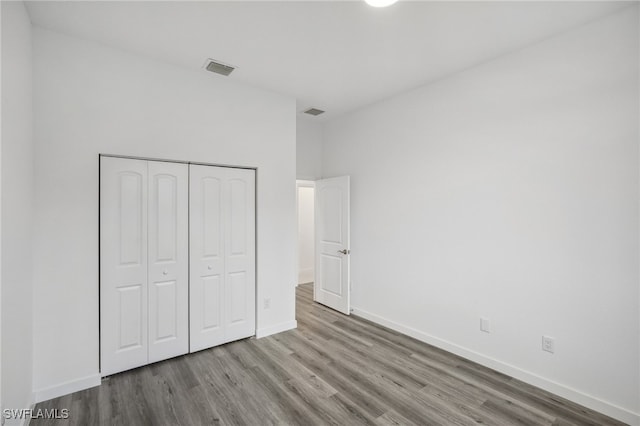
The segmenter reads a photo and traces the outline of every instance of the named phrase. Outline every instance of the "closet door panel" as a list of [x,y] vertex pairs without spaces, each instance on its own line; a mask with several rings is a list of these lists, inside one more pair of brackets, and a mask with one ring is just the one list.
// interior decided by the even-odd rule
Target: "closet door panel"
[[190,348],[192,352],[250,336],[255,335],[255,171],[249,170],[209,166],[190,165],[190,236],[191,276],[190,309]]
[[101,344],[101,372],[103,376],[147,364],[148,337],[147,332],[147,218],[147,162],[106,157],[102,157],[100,164],[101,169],[100,186],[100,288],[101,308],[100,312]]
[[246,302],[247,284],[246,274],[243,272],[235,272],[228,275],[229,298],[228,302],[229,310],[228,320],[229,324],[235,324],[246,321],[248,314],[247,309],[248,307]]
[[229,211],[228,220],[228,241],[227,252],[230,257],[235,256],[247,256],[247,236],[250,231],[247,225],[247,211],[249,202],[248,198],[249,194],[248,182],[242,179],[234,178],[230,178],[228,182],[229,199],[228,204]]
[[255,335],[255,174],[255,170],[229,168],[225,170],[226,175],[225,196],[226,201],[225,242],[226,286],[227,291],[225,324],[226,334],[225,341],[231,341]]
[[141,348],[144,346],[143,337],[144,334],[143,329],[144,325],[143,318],[143,302],[144,298],[143,293],[144,287],[140,284],[120,286],[116,288],[117,294],[117,302],[116,311],[118,314],[117,322],[118,330],[117,352],[125,351],[129,349]]
[[190,351],[192,352],[220,344],[224,342],[224,332],[223,323],[224,313],[225,275],[223,233],[224,225],[223,194],[224,177],[217,173],[214,167],[194,165],[189,165],[190,179],[190,284]]
[[149,227],[148,231],[149,295],[149,362],[154,362],[183,354],[188,352],[188,294],[189,290],[188,273],[188,166],[184,164],[150,161],[148,165],[148,201]]
[[220,331],[222,326],[222,307],[223,293],[222,280],[220,275],[214,275],[201,278],[202,292],[202,296],[200,300],[200,307],[202,310],[202,321],[201,326],[203,331],[208,332],[215,333],[216,330]]

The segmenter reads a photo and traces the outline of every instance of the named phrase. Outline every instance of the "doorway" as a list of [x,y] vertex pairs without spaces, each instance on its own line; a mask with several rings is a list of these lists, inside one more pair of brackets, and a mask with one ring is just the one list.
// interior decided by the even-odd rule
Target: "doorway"
[[350,176],[339,176],[315,181],[296,181],[296,196],[298,231],[298,277],[296,286],[308,283],[313,290],[313,300],[346,315],[350,314],[350,298],[351,294],[350,267]]
[[296,185],[297,213],[297,231],[298,271],[297,284],[302,284],[313,283],[315,271],[314,269],[315,255],[315,219],[314,215],[315,205],[315,181],[297,180]]

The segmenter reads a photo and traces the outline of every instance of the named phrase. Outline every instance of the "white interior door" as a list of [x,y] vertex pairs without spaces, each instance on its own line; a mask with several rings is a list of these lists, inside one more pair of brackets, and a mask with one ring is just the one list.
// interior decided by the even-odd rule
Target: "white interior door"
[[100,241],[101,261],[100,265],[101,329],[101,372],[103,376],[147,364],[148,360],[147,313],[147,183],[148,162],[144,161],[101,157],[100,199]]
[[149,161],[148,167],[148,303],[149,363],[188,353],[188,294],[189,290],[188,231],[188,164]]
[[192,352],[250,336],[255,334],[255,170],[195,165],[190,165],[190,351]]
[[344,176],[329,179],[317,180],[315,186],[315,265],[314,300],[346,315],[350,315],[350,240],[350,183],[349,176]]

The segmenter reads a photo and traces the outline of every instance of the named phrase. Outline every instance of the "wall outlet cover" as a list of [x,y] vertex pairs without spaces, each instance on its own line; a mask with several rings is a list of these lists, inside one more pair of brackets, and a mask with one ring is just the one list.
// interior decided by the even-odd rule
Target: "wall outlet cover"
[[555,349],[555,340],[553,337],[547,336],[542,336],[542,350],[550,353],[554,353]]
[[485,318],[480,318],[480,330],[487,333],[490,333],[491,329],[491,324],[489,319]]

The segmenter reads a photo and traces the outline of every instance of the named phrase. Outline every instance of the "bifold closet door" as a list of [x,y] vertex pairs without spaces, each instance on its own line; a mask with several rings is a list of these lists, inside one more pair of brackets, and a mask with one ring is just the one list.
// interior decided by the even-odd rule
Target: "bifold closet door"
[[148,305],[149,363],[188,353],[188,294],[189,290],[188,231],[188,165],[184,164],[149,161],[149,200],[148,261]]
[[196,351],[254,335],[255,331],[255,170],[195,165],[190,166],[190,352]]
[[100,285],[101,374],[105,376],[188,352],[188,165],[106,157],[101,157],[100,198]]
[[147,364],[148,354],[147,323],[147,162],[101,157],[100,193],[100,284],[101,372],[103,376]]

